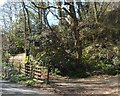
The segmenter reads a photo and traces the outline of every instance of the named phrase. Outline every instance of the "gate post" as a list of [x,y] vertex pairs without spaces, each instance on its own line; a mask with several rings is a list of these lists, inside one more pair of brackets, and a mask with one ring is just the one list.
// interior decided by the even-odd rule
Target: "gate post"
[[51,83],[49,81],[49,76],[50,70],[50,66],[48,64],[47,71],[47,79],[46,84],[47,84]]

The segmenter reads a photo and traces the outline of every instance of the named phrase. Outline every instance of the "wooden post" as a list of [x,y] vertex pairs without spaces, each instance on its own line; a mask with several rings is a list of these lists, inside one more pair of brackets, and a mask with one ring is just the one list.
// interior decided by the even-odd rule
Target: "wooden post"
[[49,76],[50,68],[48,64],[47,71],[47,77],[46,84],[49,84]]

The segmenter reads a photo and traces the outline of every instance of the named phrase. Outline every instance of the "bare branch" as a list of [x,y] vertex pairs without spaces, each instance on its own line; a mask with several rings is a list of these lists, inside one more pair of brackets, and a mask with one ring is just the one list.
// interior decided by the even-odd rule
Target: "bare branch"
[[71,14],[70,13],[65,7],[61,6],[38,6],[33,2],[31,2],[35,7],[43,9],[48,9],[52,8],[57,9],[61,9],[62,11],[62,9],[68,13],[70,16]]
[[50,10],[49,10],[57,19],[61,20],[62,18],[55,14]]
[[105,8],[101,13],[98,18],[101,19],[99,18],[103,16],[103,15],[106,11],[108,7],[111,3],[110,1],[106,6]]
[[33,10],[38,13],[38,11],[37,11],[33,8],[31,6],[25,5],[27,7]]

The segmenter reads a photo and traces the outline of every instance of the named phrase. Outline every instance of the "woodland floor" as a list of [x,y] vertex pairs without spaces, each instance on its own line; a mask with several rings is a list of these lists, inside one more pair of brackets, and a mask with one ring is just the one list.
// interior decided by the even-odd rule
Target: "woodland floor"
[[[46,85],[47,84],[43,84],[37,85],[40,87],[37,87],[44,90],[48,90],[50,92],[54,92],[52,93],[56,92],[54,93],[59,94],[62,96],[64,96],[64,94],[68,94],[68,96],[71,95],[69,96],[73,95],[72,96],[79,94],[78,96],[82,95],[82,96],[86,95],[89,96],[91,94],[92,96],[92,94],[96,96],[100,95],[101,96],[109,94],[111,96],[120,96],[117,94],[120,94],[120,85],[119,83],[120,77],[114,76],[103,75],[99,76],[96,76],[87,78],[71,79],[66,77],[56,76],[50,76],[50,84]],[[56,94],[55,96],[57,96]]]

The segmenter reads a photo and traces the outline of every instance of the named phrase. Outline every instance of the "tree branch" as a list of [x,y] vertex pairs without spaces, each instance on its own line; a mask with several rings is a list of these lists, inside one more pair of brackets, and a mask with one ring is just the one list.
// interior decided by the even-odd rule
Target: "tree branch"
[[109,2],[105,8],[101,13],[98,18],[99,20],[100,18],[100,16],[101,18],[106,11],[111,2]]
[[26,7],[30,8],[36,12],[38,13],[39,12],[30,6],[26,5]]
[[60,6],[44,6],[46,7],[42,6],[38,6],[33,2],[31,2],[35,7],[43,9],[48,9],[52,8],[57,9],[61,9],[62,10],[63,9],[65,11],[71,16],[70,12],[64,7]]
[[55,14],[50,10],[49,10],[57,19],[61,20],[62,18]]

